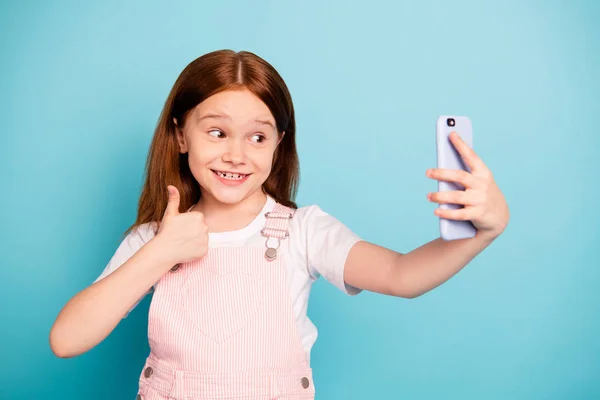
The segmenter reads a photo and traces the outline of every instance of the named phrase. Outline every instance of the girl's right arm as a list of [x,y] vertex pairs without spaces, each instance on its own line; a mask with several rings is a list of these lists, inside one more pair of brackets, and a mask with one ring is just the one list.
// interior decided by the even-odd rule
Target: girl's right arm
[[160,237],[155,236],[114,272],[78,293],[66,304],[59,314],[50,332],[50,345],[54,354],[59,357],[73,357],[81,354],[93,348],[108,336],[131,308],[174,264],[166,255],[168,254]]
[[77,356],[91,349],[107,337],[136,302],[171,268],[176,264],[186,262],[203,257],[208,250],[208,229],[200,212],[179,213],[179,194],[176,188],[169,186],[169,201],[157,235],[144,245],[116,270],[75,295],[64,307],[59,314],[50,332],[50,346],[55,355],[62,358]]

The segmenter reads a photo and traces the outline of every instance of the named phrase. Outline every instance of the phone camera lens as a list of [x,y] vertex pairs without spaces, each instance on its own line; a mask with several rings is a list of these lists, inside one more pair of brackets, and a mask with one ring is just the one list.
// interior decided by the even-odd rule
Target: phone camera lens
[[455,120],[452,118],[448,118],[447,121],[447,125],[452,127],[455,126]]

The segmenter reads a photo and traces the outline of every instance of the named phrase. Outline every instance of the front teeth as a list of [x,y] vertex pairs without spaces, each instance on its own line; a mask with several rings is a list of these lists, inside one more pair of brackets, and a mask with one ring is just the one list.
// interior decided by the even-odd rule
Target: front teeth
[[219,176],[225,179],[239,180],[243,179],[246,175],[236,174],[228,173],[217,171],[215,171]]

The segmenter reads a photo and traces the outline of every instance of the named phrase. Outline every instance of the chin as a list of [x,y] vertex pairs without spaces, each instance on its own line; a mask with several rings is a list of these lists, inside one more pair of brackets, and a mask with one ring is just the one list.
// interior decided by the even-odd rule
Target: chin
[[256,195],[262,193],[261,187],[246,188],[242,187],[232,188],[220,187],[212,185],[205,188],[207,193],[215,200],[222,204],[233,205],[243,202],[243,201]]
[[233,205],[237,204],[241,202],[251,195],[247,191],[235,193],[223,193],[220,191],[211,191],[212,197],[220,203],[229,205]]

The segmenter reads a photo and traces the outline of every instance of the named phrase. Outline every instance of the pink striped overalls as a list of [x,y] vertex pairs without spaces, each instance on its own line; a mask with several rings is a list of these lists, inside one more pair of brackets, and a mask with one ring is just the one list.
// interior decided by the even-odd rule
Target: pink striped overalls
[[261,400],[284,399],[315,399],[312,372],[300,339],[289,293],[285,266],[278,249],[280,241],[288,237],[287,225],[295,210],[277,204],[274,210],[266,214],[266,223],[261,232],[265,238],[265,247],[249,248],[243,247],[211,248],[203,259],[189,263],[177,265],[156,283],[150,308],[148,333],[150,352],[140,376],[138,400],[181,400],[252,399]]

